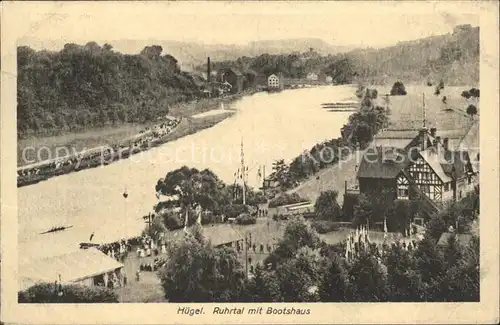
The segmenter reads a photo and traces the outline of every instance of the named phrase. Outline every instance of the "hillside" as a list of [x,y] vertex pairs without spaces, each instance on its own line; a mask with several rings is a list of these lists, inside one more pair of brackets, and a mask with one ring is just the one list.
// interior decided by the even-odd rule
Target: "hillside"
[[449,85],[462,85],[477,84],[479,80],[479,27],[466,26],[457,26],[452,34],[431,37],[409,42],[401,42],[397,45],[376,50],[355,50],[348,53],[349,57],[354,61],[360,76],[378,83],[390,82],[395,79],[400,79],[406,82],[417,81],[417,82],[429,80],[436,82],[442,79]]
[[[406,83],[416,82],[423,83],[429,81],[435,83],[442,79],[447,85],[476,85],[479,81],[479,27],[473,27],[469,25],[456,26],[452,34],[440,35],[413,41],[401,42],[393,46],[379,49],[357,49],[342,53],[325,55],[313,47],[313,51],[303,51],[299,53],[282,52],[276,56],[268,53],[252,57],[242,57],[236,60],[230,60],[215,62],[213,67],[217,70],[222,67],[231,66],[243,71],[250,69],[260,74],[281,73],[286,77],[297,78],[304,78],[309,72],[322,73],[333,77],[334,82],[339,83],[365,82],[379,84],[392,83],[396,80],[401,80]],[[197,66],[197,71],[206,71],[206,65]]]
[[[127,54],[137,54],[146,46],[153,44],[161,46],[167,52],[178,60],[180,67],[184,70],[188,71],[206,61],[207,56],[211,57],[213,61],[218,61],[235,60],[240,57],[251,57],[260,55],[265,53],[272,54],[288,53],[309,51],[310,48],[314,48],[319,54],[328,55],[350,50],[354,47],[338,46],[329,44],[321,39],[313,38],[295,38],[297,39],[275,40],[265,40],[252,42],[244,45],[226,44],[207,44],[192,42],[153,39],[143,40],[108,40],[107,43],[112,44],[115,50]],[[65,45],[60,41],[42,41],[34,38],[24,37],[18,43],[21,45],[28,45],[36,49],[44,48],[54,50],[58,50]]]
[[91,127],[99,127],[126,122],[145,122],[168,112],[168,106],[174,103],[192,98],[198,94],[198,88],[189,74],[180,70],[176,59],[168,54],[162,55],[162,48],[158,46],[146,46],[139,55],[125,55],[113,50],[111,45],[107,44],[100,46],[94,42],[90,42],[83,46],[68,43],[59,52],[37,51],[25,46],[17,47],[18,65],[18,104],[17,109],[18,137],[22,138],[32,135],[52,135],[61,131],[76,131]]

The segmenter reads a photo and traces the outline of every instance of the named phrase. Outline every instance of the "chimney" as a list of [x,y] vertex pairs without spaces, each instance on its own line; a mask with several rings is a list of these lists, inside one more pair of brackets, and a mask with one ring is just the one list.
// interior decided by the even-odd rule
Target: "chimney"
[[428,140],[427,128],[424,127],[419,130],[419,134],[421,149],[422,151],[427,149],[427,138]]
[[208,57],[207,60],[207,80],[209,84],[211,81],[211,68],[210,57]]
[[449,149],[449,138],[444,138],[443,140],[443,144],[444,150],[448,151]]
[[434,127],[430,129],[430,135],[434,137],[436,136],[437,129]]

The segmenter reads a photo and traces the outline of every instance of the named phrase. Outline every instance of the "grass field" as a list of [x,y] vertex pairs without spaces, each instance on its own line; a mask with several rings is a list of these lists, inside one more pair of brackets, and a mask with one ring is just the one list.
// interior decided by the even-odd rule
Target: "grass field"
[[[458,130],[464,130],[464,132],[471,126],[474,120],[466,114],[466,109],[468,105],[473,104],[479,109],[479,104],[476,100],[472,99],[467,100],[461,96],[462,91],[472,88],[474,86],[463,86],[445,87],[438,96],[434,95],[435,87],[431,87],[422,85],[406,85],[407,96],[389,96],[390,118],[390,128],[418,128],[422,126],[424,97],[425,97],[426,117],[426,121],[427,127],[435,127],[439,130],[447,131]],[[390,92],[390,87],[377,88],[379,94],[382,95]],[[379,96],[379,105],[385,105],[382,96]],[[446,96],[446,104],[441,100]]]

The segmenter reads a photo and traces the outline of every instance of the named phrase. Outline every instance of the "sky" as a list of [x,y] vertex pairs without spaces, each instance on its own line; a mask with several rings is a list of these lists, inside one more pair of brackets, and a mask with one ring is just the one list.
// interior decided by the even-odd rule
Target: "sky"
[[15,23],[19,38],[47,41],[44,46],[61,46],[66,42],[85,43],[92,40],[101,43],[113,40],[174,40],[213,44],[244,44],[254,41],[312,37],[321,39],[333,45],[368,47],[383,47],[403,41],[450,33],[455,25],[466,23],[479,26],[478,11],[481,5],[465,2],[447,2],[443,3],[425,2],[379,2],[373,3],[356,1],[352,2],[274,2],[270,3],[254,2],[236,3],[199,1],[178,3],[166,2],[85,2],[55,3],[51,2],[17,3],[14,8],[20,17]]

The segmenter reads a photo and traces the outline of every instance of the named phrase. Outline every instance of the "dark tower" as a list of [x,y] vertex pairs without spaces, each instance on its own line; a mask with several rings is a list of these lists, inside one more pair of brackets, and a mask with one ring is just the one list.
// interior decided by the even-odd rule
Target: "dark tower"
[[209,84],[211,81],[211,70],[210,57],[208,57],[207,60],[207,80]]

